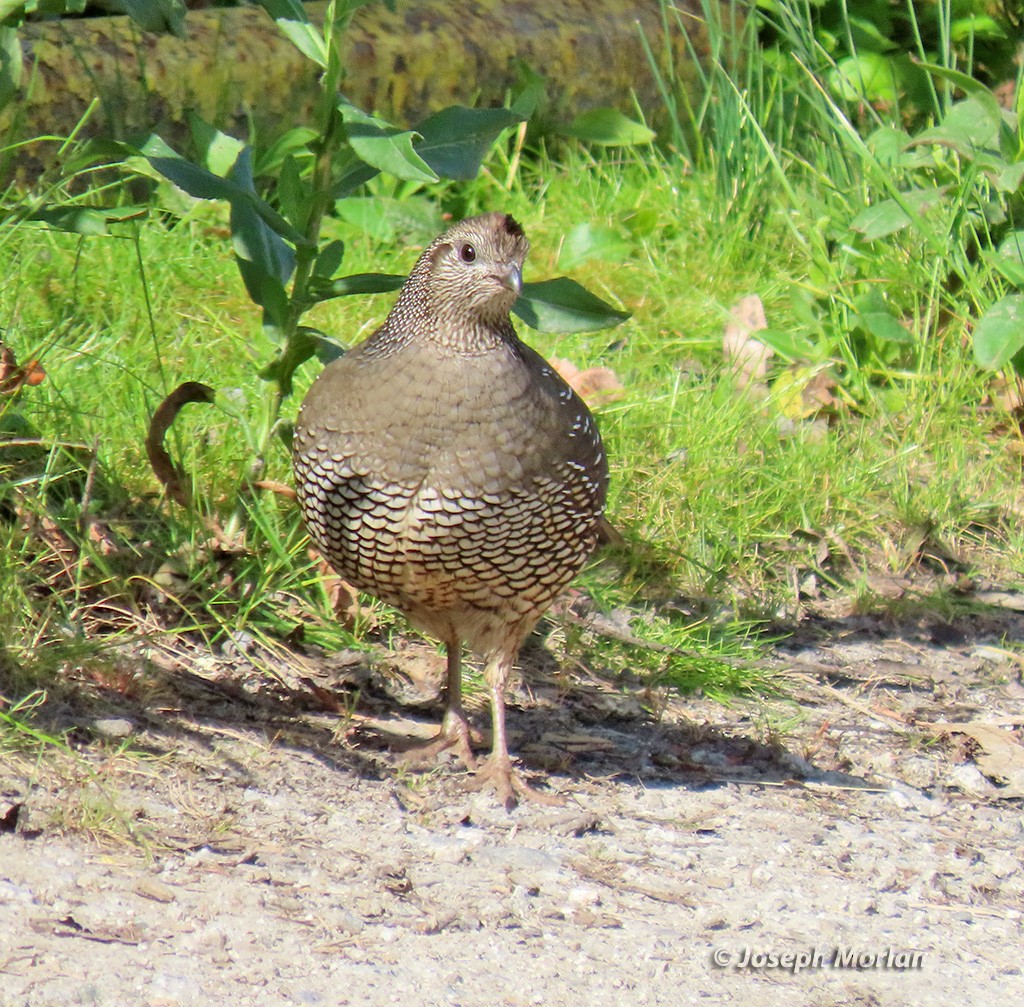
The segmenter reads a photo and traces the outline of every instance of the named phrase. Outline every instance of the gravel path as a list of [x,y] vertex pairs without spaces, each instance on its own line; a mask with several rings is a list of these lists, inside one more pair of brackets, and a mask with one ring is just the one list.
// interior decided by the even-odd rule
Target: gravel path
[[[531,768],[552,767],[550,786],[567,798],[562,809],[526,805],[506,814],[488,795],[466,792],[455,769],[423,776],[395,769],[380,748],[388,733],[425,727],[369,705],[349,720],[275,701],[198,699],[177,683],[115,710],[135,728],[128,750],[95,734],[117,734],[118,722],[95,724],[78,757],[41,765],[15,753],[4,756],[0,814],[11,807],[0,835],[0,1005],[385,1004],[517,1005],[638,1004],[989,1004],[1021,1001],[1024,824],[1020,798],[981,771],[996,772],[976,739],[921,724],[996,724],[1013,752],[1024,706],[1018,667],[991,643],[1021,626],[883,631],[876,627],[831,627],[782,653],[794,702],[722,707],[704,700],[672,701],[659,721],[637,714],[636,698],[597,683],[578,683],[555,705],[538,686],[510,721]],[[800,720],[770,744],[764,726],[796,714]],[[611,714],[593,716],[602,695]]]

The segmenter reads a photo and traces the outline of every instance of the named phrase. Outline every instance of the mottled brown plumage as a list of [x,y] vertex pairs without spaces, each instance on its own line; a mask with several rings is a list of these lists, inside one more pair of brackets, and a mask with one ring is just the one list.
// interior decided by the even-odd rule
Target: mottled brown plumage
[[[327,367],[311,388],[297,419],[293,450],[298,496],[312,540],[343,579],[404,612],[417,628],[445,642],[448,656],[448,702],[442,730],[429,752],[451,747],[511,805],[515,794],[537,797],[512,771],[505,738],[504,688],[519,647],[546,608],[577,573],[596,543],[607,487],[607,463],[597,428],[585,404],[539,355],[518,339],[508,314],[521,288],[521,270],[529,245],[521,228],[509,215],[490,213],[458,223],[430,244],[416,264],[385,323],[370,338]],[[484,659],[492,711],[493,738],[491,759],[478,768],[471,752],[469,728],[461,704],[460,654],[464,644]]]

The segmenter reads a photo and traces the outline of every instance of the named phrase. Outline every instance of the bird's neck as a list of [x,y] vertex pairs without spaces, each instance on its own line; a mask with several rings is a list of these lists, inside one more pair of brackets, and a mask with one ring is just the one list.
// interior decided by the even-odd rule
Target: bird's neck
[[396,347],[410,343],[431,344],[446,352],[473,355],[492,351],[504,345],[515,344],[518,340],[507,309],[500,305],[491,313],[480,310],[478,305],[471,311],[464,310],[450,299],[440,304],[432,299],[428,289],[414,287],[403,290],[386,321],[375,337],[375,341]]

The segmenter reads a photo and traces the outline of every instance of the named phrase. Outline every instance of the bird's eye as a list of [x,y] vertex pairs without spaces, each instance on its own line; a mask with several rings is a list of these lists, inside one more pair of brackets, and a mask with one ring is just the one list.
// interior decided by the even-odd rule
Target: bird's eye
[[476,250],[472,244],[466,243],[461,246],[460,251],[461,260],[467,263],[471,263],[474,262],[477,256]]

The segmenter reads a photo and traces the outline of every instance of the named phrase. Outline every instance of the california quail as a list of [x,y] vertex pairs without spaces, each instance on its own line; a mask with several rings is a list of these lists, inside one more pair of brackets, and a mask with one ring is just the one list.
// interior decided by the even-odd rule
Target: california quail
[[[402,611],[418,629],[443,641],[447,652],[447,706],[440,734],[423,750],[435,753],[451,746],[509,808],[517,796],[540,797],[513,772],[506,744],[504,689],[519,647],[546,608],[578,572],[598,540],[608,481],[606,457],[596,425],[585,404],[541,356],[518,339],[509,312],[521,290],[521,271],[529,245],[521,226],[509,215],[489,213],[457,223],[428,246],[415,265],[384,324],[371,337],[326,367],[309,391],[297,419],[292,449],[298,497],[312,541],[343,579]],[[492,756],[480,766],[474,761],[461,695],[461,654],[463,643],[484,659],[492,713]]]

